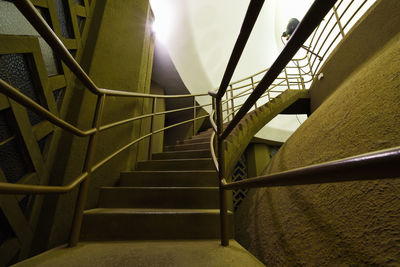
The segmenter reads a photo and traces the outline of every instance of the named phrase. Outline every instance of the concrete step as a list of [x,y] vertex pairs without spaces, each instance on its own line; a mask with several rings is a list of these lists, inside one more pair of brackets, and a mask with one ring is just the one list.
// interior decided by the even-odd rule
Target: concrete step
[[214,170],[214,166],[211,158],[204,158],[200,159],[182,159],[160,160],[153,160],[138,162],[136,170],[139,171],[172,171],[195,170]]
[[95,241],[79,242],[77,246],[70,248],[66,248],[62,246],[49,250],[43,253],[13,265],[13,267],[55,267],[59,266],[78,267],[96,267],[125,266],[153,266],[188,266],[192,267],[215,266],[245,267],[249,266],[254,267],[266,267],[260,262],[254,256],[233,239],[229,240],[229,246],[225,247],[220,245],[220,240],[216,239],[206,239],[204,240],[128,240],[116,242],[110,241]]
[[170,186],[181,187],[205,186],[207,187],[218,186],[218,177],[215,171],[201,171],[139,171],[125,172],[121,173],[120,186],[134,186],[157,187],[157,186],[164,187]]
[[200,158],[211,158],[211,154],[210,150],[204,149],[200,150],[195,150],[175,151],[171,151],[160,153],[156,153],[152,155],[152,159],[154,160],[171,159],[179,159]]
[[177,141],[178,146],[180,144],[188,144],[201,143],[205,143],[210,141],[210,136],[206,136],[206,137],[197,138],[193,139],[192,137],[192,139],[188,139],[181,141]]
[[204,134],[201,134],[193,136],[192,137],[191,139],[187,139],[187,140],[191,140],[204,139],[209,139],[211,136],[212,132],[208,132]]
[[219,192],[218,187],[103,187],[100,189],[99,204],[99,208],[157,208],[202,209],[219,209]]
[[[116,209],[98,208],[85,211],[83,221],[81,235],[81,240],[154,240],[167,239],[171,240],[184,239],[195,239],[218,238],[220,237],[219,209],[212,209],[208,210],[202,209]],[[232,213],[229,213],[230,221],[232,221]],[[233,224],[231,224],[231,233],[233,233]]]
[[208,142],[204,142],[204,143],[186,144],[177,145],[169,146],[165,146],[164,149],[165,152],[170,151],[178,151],[191,150],[210,149],[210,143]]

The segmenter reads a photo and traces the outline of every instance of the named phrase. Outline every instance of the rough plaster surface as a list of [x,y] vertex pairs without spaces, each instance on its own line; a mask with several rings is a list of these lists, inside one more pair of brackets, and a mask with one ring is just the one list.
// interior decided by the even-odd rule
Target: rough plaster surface
[[[266,188],[250,190],[248,197],[240,207],[235,217],[243,219],[236,221],[236,238],[240,243],[268,266],[400,266],[400,181],[395,179],[376,181],[350,182],[331,184]],[[339,87],[310,117],[291,137],[274,157],[264,173],[267,174],[327,161],[400,145],[400,35],[398,35],[346,79]]]
[[93,266],[97,267],[104,266],[172,266],[213,266],[217,267],[226,266],[265,266],[235,241],[231,240],[229,248],[219,245],[219,240],[189,240],[187,241],[142,241],[100,242],[85,242],[79,243],[77,247],[71,248],[60,248],[54,249],[20,263],[15,266],[39,266],[43,267],[64,266]]

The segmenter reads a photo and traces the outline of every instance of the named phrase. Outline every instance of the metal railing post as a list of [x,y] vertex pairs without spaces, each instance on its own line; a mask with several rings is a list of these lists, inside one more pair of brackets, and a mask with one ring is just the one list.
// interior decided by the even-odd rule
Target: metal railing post
[[[229,100],[227,92],[225,96],[226,96],[226,102],[225,100],[226,104],[226,112],[228,119],[229,122]],[[222,109],[221,107],[221,112],[223,112]]]
[[[153,133],[153,129],[154,119],[157,107],[157,97],[154,97],[152,103],[152,114],[153,114],[150,118],[150,133]],[[152,158],[152,148],[153,138],[153,134],[149,136],[148,156],[148,159],[151,160]]]
[[226,191],[223,187],[223,182],[225,179],[225,162],[223,144],[224,139],[221,136],[223,129],[222,105],[220,99],[216,99],[216,110],[217,124],[217,128],[218,162],[219,170],[218,174],[219,182],[219,187],[220,209],[220,218],[221,246],[229,246],[229,220],[227,210],[227,198]]
[[78,197],[73,220],[69,243],[69,247],[74,247],[79,241],[80,234],[83,216],[83,210],[84,210],[88,193],[93,162],[96,149],[101,121],[105,100],[105,95],[100,95],[97,99],[95,114],[92,125],[96,130],[89,138],[88,150],[87,150],[84,167],[83,169],[83,173],[87,172],[88,175],[84,182],[80,185],[79,190]]
[[343,28],[341,24],[340,19],[338,15],[337,10],[335,6],[334,4],[332,8],[335,15],[335,17],[337,21],[340,32],[343,38],[345,36]]
[[285,75],[285,79],[287,83],[287,89],[291,90],[290,89],[289,79],[286,68],[285,66],[284,71]]
[[[193,119],[195,119],[197,117],[196,110],[196,100],[194,95],[193,98]],[[193,136],[197,135],[196,134],[196,120],[193,121]]]
[[234,108],[235,110],[233,95],[233,88],[231,84],[230,87],[230,92],[231,100],[232,118],[233,120],[234,114]]
[[[300,65],[298,61],[296,65],[299,73],[299,76],[300,82],[302,89],[306,89],[305,87],[304,80],[302,75]],[[299,88],[300,90],[300,85]]]
[[[254,88],[255,88],[254,84],[254,80],[252,76],[251,78],[252,90],[252,92],[254,92]],[[254,107],[255,105],[255,109],[257,109],[257,102],[256,100]]]

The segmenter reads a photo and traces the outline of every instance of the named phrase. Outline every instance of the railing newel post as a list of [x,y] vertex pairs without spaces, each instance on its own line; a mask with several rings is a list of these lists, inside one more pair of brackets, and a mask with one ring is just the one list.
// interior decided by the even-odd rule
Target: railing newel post
[[223,187],[223,181],[225,178],[225,161],[223,144],[224,142],[224,138],[222,138],[223,126],[222,108],[221,99],[216,98],[216,108],[217,128],[217,132],[218,162],[219,170],[218,174],[219,180],[219,187],[220,209],[220,219],[221,227],[220,225],[221,237],[221,246],[229,246],[229,220],[227,210],[228,205],[227,204],[226,190]]
[[75,208],[75,212],[72,225],[69,242],[69,247],[75,247],[79,241],[80,233],[82,224],[83,216],[83,211],[85,207],[87,197],[89,188],[91,175],[92,171],[92,167],[96,150],[99,132],[105,101],[106,96],[104,94],[98,96],[97,99],[96,108],[92,125],[96,130],[89,138],[89,142],[84,164],[83,173],[87,172],[89,174],[84,181],[80,184],[77,202]]
[[196,111],[196,100],[194,95],[193,98],[193,120],[194,118],[193,123],[193,136],[197,135],[196,134],[196,120],[195,120],[197,116]]
[[231,104],[232,114],[232,118],[233,120],[235,110],[234,103],[233,88],[231,83],[230,88]]
[[335,15],[335,19],[336,18],[339,29],[342,36],[343,37],[345,36],[343,28],[341,23],[340,20],[337,10],[335,5],[334,4],[332,8]]
[[152,101],[152,115],[150,118],[150,131],[148,132],[152,133],[149,137],[148,154],[148,159],[151,160],[152,158],[152,152],[153,134],[153,125],[155,120],[154,120],[157,107],[157,97],[154,97]]

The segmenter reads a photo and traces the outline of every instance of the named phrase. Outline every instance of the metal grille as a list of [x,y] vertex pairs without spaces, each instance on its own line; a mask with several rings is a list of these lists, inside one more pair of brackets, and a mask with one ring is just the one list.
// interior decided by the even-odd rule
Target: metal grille
[[[234,182],[246,179],[248,177],[247,172],[247,165],[246,158],[242,155],[239,160],[234,169],[232,176],[232,181]],[[239,206],[244,199],[247,195],[248,191],[248,189],[240,189],[236,190],[233,190],[233,201],[234,211],[236,211]]]

